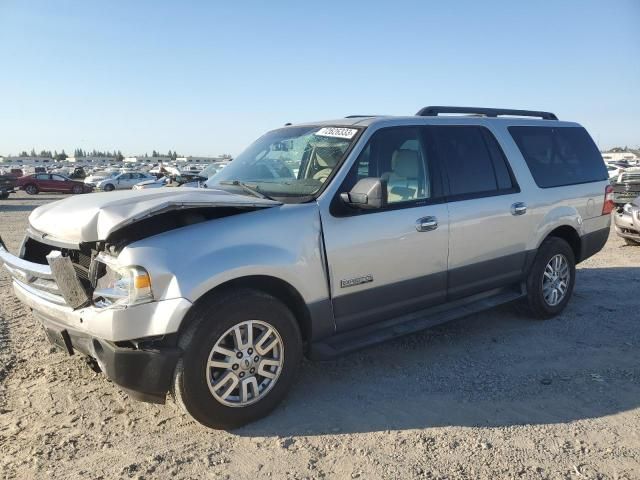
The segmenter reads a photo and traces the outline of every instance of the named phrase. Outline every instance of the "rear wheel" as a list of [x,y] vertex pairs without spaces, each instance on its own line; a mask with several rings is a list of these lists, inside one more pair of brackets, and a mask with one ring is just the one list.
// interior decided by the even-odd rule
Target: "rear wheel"
[[39,192],[39,190],[37,186],[33,184],[30,184],[25,187],[25,189],[26,193],[32,195],[38,194]]
[[302,357],[302,342],[299,328],[291,311],[277,299],[258,291],[243,289],[214,296],[195,307],[191,325],[178,341],[184,353],[176,368],[174,376],[173,393],[178,403],[197,421],[211,428],[235,428],[263,417],[276,407],[286,394],[296,377]]
[[559,314],[564,310],[571,297],[575,280],[575,257],[572,249],[565,240],[555,237],[549,237],[541,244],[527,279],[527,304],[529,312],[535,317],[543,319],[550,318]]
[[113,191],[115,188],[113,184],[108,184],[104,186],[104,191],[109,192]]
[[82,194],[83,192],[83,187],[79,185],[74,185],[72,189],[72,193],[75,194]]

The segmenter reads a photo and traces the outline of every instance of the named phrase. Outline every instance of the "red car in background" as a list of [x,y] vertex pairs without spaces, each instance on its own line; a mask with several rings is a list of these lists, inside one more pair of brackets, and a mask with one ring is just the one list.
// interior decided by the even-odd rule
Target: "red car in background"
[[24,176],[17,179],[17,187],[24,190],[29,194],[34,195],[40,192],[55,192],[79,194],[91,192],[93,187],[86,185],[80,181],[75,181],[62,175],[57,174],[39,173]]

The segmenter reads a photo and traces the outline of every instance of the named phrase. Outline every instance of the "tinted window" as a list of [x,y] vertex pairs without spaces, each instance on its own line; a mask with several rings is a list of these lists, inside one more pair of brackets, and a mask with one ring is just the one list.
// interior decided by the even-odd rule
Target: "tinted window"
[[52,179],[56,181],[65,181],[65,178],[59,175],[52,175]]
[[584,128],[580,127],[509,127],[510,132],[522,154],[538,186],[544,188],[606,180],[608,176],[603,160],[594,142]]
[[41,180],[49,180],[50,178],[51,177],[47,174],[38,174],[37,176],[36,174],[36,179]]
[[387,202],[391,204],[430,198],[432,189],[428,164],[419,128],[414,127],[383,128],[375,133],[359,156],[352,168],[346,190],[348,190],[360,179],[368,177],[381,178],[387,182]]
[[[498,187],[494,166],[484,135],[483,128],[462,126],[442,127],[438,126],[433,128],[434,137],[437,145],[439,155],[448,172],[449,194],[452,196],[474,194],[497,191]],[[502,183],[507,183],[502,172]]]

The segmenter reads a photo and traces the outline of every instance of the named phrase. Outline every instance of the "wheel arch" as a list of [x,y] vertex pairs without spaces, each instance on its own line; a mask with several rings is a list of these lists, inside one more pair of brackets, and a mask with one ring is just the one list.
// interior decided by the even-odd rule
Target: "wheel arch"
[[582,257],[582,244],[580,235],[574,227],[569,225],[561,225],[550,231],[543,239],[539,246],[548,238],[553,237],[565,240],[569,245],[573,251],[576,263],[580,262]]
[[279,278],[267,275],[252,275],[231,279],[216,286],[199,297],[193,304],[180,326],[178,334],[182,334],[192,322],[194,317],[193,312],[200,308],[213,296],[219,295],[227,291],[241,289],[250,289],[265,293],[272,296],[280,301],[291,310],[298,325],[304,343],[310,342],[313,336],[312,321],[312,312],[297,289],[287,282]]

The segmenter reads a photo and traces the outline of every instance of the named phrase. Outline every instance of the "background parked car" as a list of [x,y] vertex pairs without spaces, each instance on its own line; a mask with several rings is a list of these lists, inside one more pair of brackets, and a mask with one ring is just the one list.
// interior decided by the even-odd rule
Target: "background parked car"
[[108,178],[112,178],[117,176],[121,172],[117,171],[96,170],[88,176],[84,177],[84,183],[95,187],[98,182]]
[[132,187],[135,190],[140,190],[154,188],[158,188],[165,187],[170,181],[170,177],[166,176],[156,180],[150,179],[152,180],[146,180],[137,184]]
[[607,169],[609,176],[609,178],[613,181],[618,178],[620,174],[624,171],[625,167],[623,167],[613,164],[607,164]]
[[612,179],[611,181],[613,188],[613,200],[617,205],[622,206],[632,201],[640,195],[640,167],[629,167],[631,168],[624,169],[616,179]]
[[16,179],[13,175],[0,175],[0,200],[3,200],[9,197],[10,193],[14,193],[15,189]]
[[139,172],[128,172],[119,174],[113,177],[102,180],[96,183],[96,188],[100,190],[109,191],[124,189],[130,189],[137,184],[147,180],[155,180],[155,177],[151,174]]
[[92,192],[92,187],[80,181],[76,181],[64,176],[57,174],[37,173],[18,178],[17,182],[17,186],[32,195],[42,192],[55,192],[79,194],[84,193]]
[[614,221],[616,233],[625,240],[628,245],[640,245],[640,196],[633,201],[633,202],[625,204],[624,207],[618,209],[614,215]]

